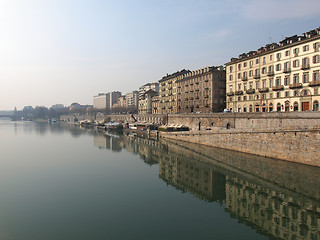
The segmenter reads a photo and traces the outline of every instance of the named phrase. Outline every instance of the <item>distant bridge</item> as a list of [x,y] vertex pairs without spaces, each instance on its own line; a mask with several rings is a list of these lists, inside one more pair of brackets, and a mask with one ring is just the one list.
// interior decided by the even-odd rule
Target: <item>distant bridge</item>
[[9,118],[14,121],[14,119],[15,121],[17,117],[13,115],[0,115],[0,118]]

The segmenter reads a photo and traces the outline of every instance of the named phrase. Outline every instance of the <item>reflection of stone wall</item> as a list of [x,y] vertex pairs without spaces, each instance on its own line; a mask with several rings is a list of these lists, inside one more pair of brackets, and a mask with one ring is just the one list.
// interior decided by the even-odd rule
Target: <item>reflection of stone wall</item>
[[210,163],[219,168],[221,172],[227,174],[226,170],[234,172],[238,172],[242,175],[254,179],[261,182],[282,187],[283,189],[287,189],[320,201],[320,172],[318,167],[299,164],[253,155],[222,149],[210,147],[202,145],[177,141],[169,141],[168,145],[170,151],[179,152],[185,156],[191,157],[199,161]]
[[320,227],[320,204],[309,201],[304,201],[304,199],[297,199],[293,198],[289,195],[279,192],[273,190],[243,179],[226,176],[226,210],[233,216],[248,223],[250,225],[261,230],[274,237],[282,239],[319,239]]

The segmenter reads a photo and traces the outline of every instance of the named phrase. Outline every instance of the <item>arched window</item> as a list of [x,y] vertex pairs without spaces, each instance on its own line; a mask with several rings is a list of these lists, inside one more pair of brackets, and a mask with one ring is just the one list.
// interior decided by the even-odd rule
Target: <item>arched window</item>
[[273,104],[271,102],[269,105],[269,112],[272,112],[273,110]]
[[317,100],[313,102],[313,111],[319,111],[319,103]]
[[260,110],[260,106],[259,105],[255,105],[255,112],[259,112]]
[[266,112],[266,105],[264,103],[262,106],[262,112]]
[[253,108],[251,104],[249,107],[249,112],[252,112],[253,110]]
[[279,103],[277,103],[277,110],[278,112],[281,111],[281,104]]
[[298,102],[294,102],[294,111],[298,111],[299,110],[299,106]]

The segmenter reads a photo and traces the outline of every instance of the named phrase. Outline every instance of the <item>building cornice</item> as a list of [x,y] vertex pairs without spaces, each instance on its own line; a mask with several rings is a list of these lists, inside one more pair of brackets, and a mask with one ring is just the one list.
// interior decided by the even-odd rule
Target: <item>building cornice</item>
[[251,56],[245,57],[244,58],[233,61],[231,61],[227,63],[224,64],[227,66],[228,66],[239,63],[245,61],[253,59],[259,57],[283,50],[289,48],[313,41],[319,39],[320,39],[320,35],[317,35],[310,38],[307,38],[284,46],[280,46],[274,49],[264,51],[260,53],[256,53],[256,54]]

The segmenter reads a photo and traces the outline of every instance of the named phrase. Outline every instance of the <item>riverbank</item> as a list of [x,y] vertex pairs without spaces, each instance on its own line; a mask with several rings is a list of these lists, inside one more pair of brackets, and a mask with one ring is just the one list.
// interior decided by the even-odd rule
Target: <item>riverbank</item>
[[[167,126],[181,124],[190,128],[192,131],[182,132],[143,131],[135,134],[147,138],[162,139],[169,139],[199,144],[253,154],[263,156],[320,167],[320,148],[318,147],[320,142],[320,112],[302,112],[276,113],[224,113],[202,114],[183,114],[161,115],[135,115],[134,117],[138,122],[153,123],[160,123]],[[95,119],[93,115],[86,118],[98,120],[108,119],[110,120],[125,123],[131,123],[133,119],[131,115],[98,115]],[[65,121],[70,121],[71,116],[64,116]],[[87,116],[80,116],[85,119]]]

